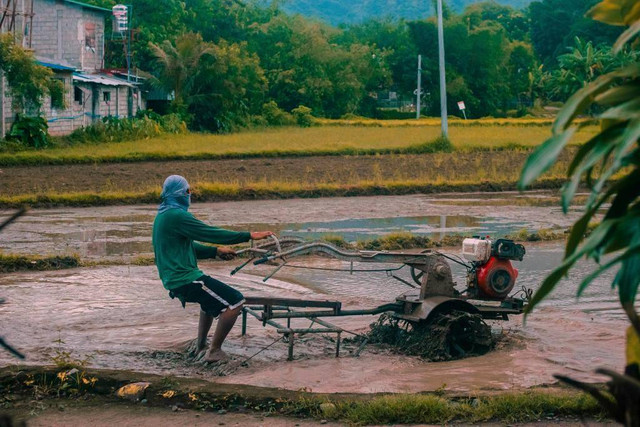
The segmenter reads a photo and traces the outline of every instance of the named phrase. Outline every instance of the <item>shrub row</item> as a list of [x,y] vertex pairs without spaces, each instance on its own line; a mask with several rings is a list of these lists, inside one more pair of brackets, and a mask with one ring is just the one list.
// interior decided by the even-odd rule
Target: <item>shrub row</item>
[[144,139],[170,133],[174,134],[185,133],[187,130],[185,122],[176,113],[162,116],[150,111],[140,111],[135,118],[119,118],[111,116],[105,117],[93,125],[78,129],[68,136],[60,137],[52,137],[48,135],[48,126],[45,119],[38,116],[34,117],[23,115],[18,115],[5,141],[0,140],[0,151],[20,151],[26,148],[33,148],[37,149],[44,148],[49,145],[71,145],[81,143],[116,142]]

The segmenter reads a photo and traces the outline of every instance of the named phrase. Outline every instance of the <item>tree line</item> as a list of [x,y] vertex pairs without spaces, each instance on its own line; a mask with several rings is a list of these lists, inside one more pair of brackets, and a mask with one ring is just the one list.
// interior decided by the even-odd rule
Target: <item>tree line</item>
[[[423,104],[425,114],[437,116],[439,105],[437,47],[437,26],[434,18],[416,20],[376,19],[357,24],[334,26],[309,18],[284,12],[277,3],[243,2],[239,0],[135,0],[133,52],[135,66],[149,73],[149,82],[174,95],[170,111],[183,115],[194,130],[224,131],[257,120],[278,121],[300,105],[310,109],[314,116],[335,118],[350,114],[374,117],[381,115],[376,96],[390,91],[410,100],[416,85],[417,55],[422,54]],[[622,30],[585,18],[585,13],[598,0],[541,0],[519,10],[490,1],[470,5],[459,14],[446,7],[444,26],[448,90],[451,114],[457,114],[456,101],[465,101],[468,117],[524,115],[537,101],[542,104],[564,100],[579,87],[621,64],[637,60],[637,52],[628,49],[614,55],[610,47]],[[107,67],[122,67],[125,62],[120,41],[108,42]],[[110,8],[115,0],[90,0],[93,4]]]

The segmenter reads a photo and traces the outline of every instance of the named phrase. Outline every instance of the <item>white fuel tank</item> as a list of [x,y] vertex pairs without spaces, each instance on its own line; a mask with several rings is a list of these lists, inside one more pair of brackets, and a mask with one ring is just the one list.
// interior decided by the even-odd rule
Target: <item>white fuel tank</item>
[[465,238],[462,243],[462,256],[466,259],[470,261],[484,262],[488,261],[491,255],[492,241],[487,239],[473,238]]

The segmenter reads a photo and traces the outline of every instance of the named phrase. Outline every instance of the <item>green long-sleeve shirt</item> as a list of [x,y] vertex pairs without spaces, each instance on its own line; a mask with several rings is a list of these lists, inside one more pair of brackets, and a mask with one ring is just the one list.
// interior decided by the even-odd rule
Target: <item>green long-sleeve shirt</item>
[[210,226],[197,219],[190,213],[180,209],[170,209],[156,216],[153,227],[152,240],[155,256],[155,262],[161,279],[165,288],[169,290],[174,289],[194,281],[204,274],[197,266],[197,259],[215,258],[218,249],[211,246],[200,245],[197,241],[219,244],[233,244],[250,241],[250,232],[237,232]]

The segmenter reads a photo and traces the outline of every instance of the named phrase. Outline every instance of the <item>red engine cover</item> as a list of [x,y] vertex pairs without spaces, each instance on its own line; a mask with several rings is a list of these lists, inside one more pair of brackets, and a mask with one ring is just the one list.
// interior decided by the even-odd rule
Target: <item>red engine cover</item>
[[476,268],[477,284],[481,294],[494,298],[505,298],[513,288],[519,272],[514,268],[509,260],[492,257],[485,264]]

